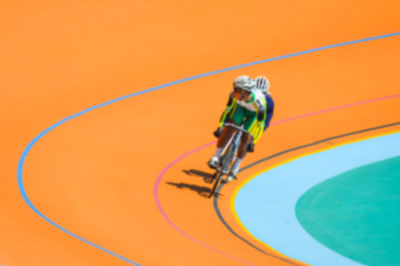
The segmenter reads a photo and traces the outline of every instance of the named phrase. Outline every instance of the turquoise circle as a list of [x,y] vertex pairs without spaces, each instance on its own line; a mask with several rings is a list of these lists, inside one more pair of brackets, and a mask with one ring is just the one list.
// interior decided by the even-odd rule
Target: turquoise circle
[[318,241],[333,250],[349,258],[368,265],[400,265],[400,156],[360,167],[336,176],[315,186],[302,195],[298,201],[295,210],[297,219],[305,230]]

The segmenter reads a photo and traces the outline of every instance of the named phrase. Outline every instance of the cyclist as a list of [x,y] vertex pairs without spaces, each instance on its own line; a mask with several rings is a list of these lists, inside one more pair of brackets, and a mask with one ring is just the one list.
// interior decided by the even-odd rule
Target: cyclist
[[220,119],[218,128],[214,133],[218,138],[216,153],[210,160],[208,163],[210,167],[215,169],[219,161],[223,148],[236,129],[229,127],[223,127],[224,122],[229,122],[238,125],[243,125],[245,130],[249,132],[251,136],[247,134],[243,134],[236,159],[232,166],[231,171],[228,175],[227,181],[230,181],[234,179],[238,173],[240,164],[247,152],[249,144],[251,143],[252,138],[259,139],[258,134],[262,134],[263,130],[262,129],[266,115],[266,103],[265,98],[261,90],[255,89],[256,85],[256,82],[247,76],[238,76],[233,83],[233,92],[230,94],[227,106]]
[[256,89],[262,92],[265,98],[266,106],[266,114],[265,119],[263,123],[260,127],[261,130],[262,128],[262,132],[259,132],[254,139],[254,141],[249,144],[248,152],[253,152],[254,150],[254,146],[258,141],[262,134],[269,126],[273,115],[274,109],[274,102],[271,94],[269,91],[270,83],[268,79],[266,77],[262,76],[258,76],[255,80],[256,85],[255,86]]

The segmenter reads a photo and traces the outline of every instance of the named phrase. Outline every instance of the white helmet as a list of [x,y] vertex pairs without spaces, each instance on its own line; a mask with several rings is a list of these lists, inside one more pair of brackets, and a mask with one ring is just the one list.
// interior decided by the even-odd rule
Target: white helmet
[[252,91],[254,88],[256,84],[255,84],[254,80],[253,80],[247,76],[243,75],[236,78],[233,83],[233,86],[244,90],[247,91]]
[[255,81],[255,88],[259,90],[265,94],[269,90],[270,84],[269,80],[266,77],[262,76],[258,76]]

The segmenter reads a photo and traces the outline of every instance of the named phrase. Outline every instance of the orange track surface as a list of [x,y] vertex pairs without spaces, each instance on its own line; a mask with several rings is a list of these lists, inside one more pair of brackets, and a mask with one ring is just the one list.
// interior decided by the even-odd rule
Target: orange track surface
[[[234,231],[251,243],[267,252],[263,254],[234,236],[218,219],[211,200],[198,194],[210,188],[196,172],[211,173],[205,163],[215,150],[212,145],[180,160],[166,171],[157,190],[157,196],[167,216],[188,238],[169,224],[157,207],[154,191],[156,181],[163,169],[182,155],[212,141],[212,132],[223,109],[234,78],[241,74],[256,76],[262,74],[269,77],[276,106],[273,122],[333,107],[399,94],[400,36],[395,36],[321,51],[230,71],[189,81],[137,96],[97,109],[64,123],[41,138],[30,151],[23,167],[23,181],[28,197],[38,210],[58,225],[79,236],[141,265],[289,265],[302,263],[278,253],[248,236],[236,222],[229,206],[230,195],[238,184],[263,169],[292,157],[333,144],[328,142],[277,157],[243,172],[238,181],[224,187],[218,205],[224,218]],[[28,206],[21,195],[17,180],[18,162],[29,142],[43,130],[69,116],[106,101],[191,76],[242,64],[339,43],[398,32],[400,1],[212,1],[208,0],[194,3],[183,1],[86,1],[2,1],[0,22],[1,111],[1,138],[0,265],[129,265],[129,263],[65,233],[43,219]],[[400,97],[395,97],[304,118],[272,126],[257,144],[255,153],[247,155],[243,166],[277,152],[321,139],[362,129],[397,122],[400,116]],[[341,139],[339,143],[400,128],[396,126]]]

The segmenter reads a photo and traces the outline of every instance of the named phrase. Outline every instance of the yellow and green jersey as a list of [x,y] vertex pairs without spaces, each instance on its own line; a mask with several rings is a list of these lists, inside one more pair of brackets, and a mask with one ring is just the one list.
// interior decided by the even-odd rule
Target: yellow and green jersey
[[228,103],[226,108],[221,116],[219,123],[219,127],[222,127],[227,119],[232,120],[235,124],[240,125],[244,124],[244,129],[248,131],[252,135],[254,139],[255,144],[261,136],[264,128],[264,123],[266,116],[266,106],[267,104],[264,95],[258,91],[253,92],[249,101],[238,100],[234,97],[234,93],[232,92],[229,97]]

